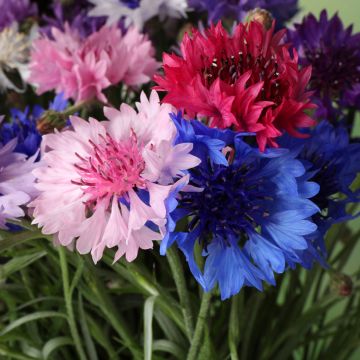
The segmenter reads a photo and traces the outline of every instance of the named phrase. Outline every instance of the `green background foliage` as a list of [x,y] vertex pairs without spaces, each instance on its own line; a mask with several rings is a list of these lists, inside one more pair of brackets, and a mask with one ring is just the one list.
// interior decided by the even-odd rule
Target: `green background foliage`
[[354,28],[356,31],[360,31],[360,0],[345,0],[341,1],[333,0],[300,0],[300,6],[302,10],[301,15],[310,11],[317,15],[322,9],[326,8],[331,15],[338,12],[343,21],[347,25],[354,24]]

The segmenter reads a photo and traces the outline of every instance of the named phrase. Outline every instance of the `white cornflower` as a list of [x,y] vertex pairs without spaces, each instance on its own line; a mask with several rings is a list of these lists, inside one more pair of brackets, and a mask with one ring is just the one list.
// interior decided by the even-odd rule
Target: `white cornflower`
[[187,1],[185,0],[141,0],[138,7],[133,9],[130,8],[118,0],[89,0],[95,7],[89,11],[89,16],[95,17],[106,16],[108,25],[116,23],[122,18],[124,18],[126,28],[127,27],[132,24],[141,30],[143,27],[145,22],[158,15],[162,21],[167,17],[175,18],[186,17]]
[[24,91],[25,87],[24,79],[26,76],[31,43],[31,36],[25,34],[18,31],[18,24],[13,22],[12,26],[6,28],[0,32],[0,91],[4,91],[8,89],[14,90],[18,92]]

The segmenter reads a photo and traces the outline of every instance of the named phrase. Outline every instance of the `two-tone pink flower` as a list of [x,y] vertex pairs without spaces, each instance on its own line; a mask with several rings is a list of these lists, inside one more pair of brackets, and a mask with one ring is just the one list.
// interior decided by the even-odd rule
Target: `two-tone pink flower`
[[190,154],[193,145],[189,143],[174,144],[178,133],[169,115],[173,108],[166,104],[160,105],[157,93],[152,91],[149,101],[144,93],[137,104],[137,111],[124,103],[119,110],[105,107],[104,112],[108,120],[100,122],[92,118],[88,122],[76,116],[71,117],[72,129],[44,136],[42,164],[34,173],[38,180],[37,187],[40,192],[40,196],[29,205],[34,208],[34,223],[40,225],[44,234],[55,234],[57,243],[67,246],[76,244],[76,249],[82,254],[91,252],[94,261],[98,262],[106,248],[116,248],[115,261],[125,254],[127,261],[135,260],[139,250],[152,248],[154,240],[161,240],[164,234],[167,214],[167,199],[177,189],[187,184],[188,178],[186,170],[198,165],[200,160]]

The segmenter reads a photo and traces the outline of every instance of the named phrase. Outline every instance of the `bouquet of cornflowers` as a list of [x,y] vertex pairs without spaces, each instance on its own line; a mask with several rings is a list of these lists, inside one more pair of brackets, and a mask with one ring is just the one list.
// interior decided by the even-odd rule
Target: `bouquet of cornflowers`
[[355,218],[360,215],[360,146],[354,124],[360,105],[360,35],[345,27],[337,14],[331,17],[324,9],[318,17],[310,13],[301,19],[297,0],[73,0],[59,1],[4,0],[0,2],[0,288],[0,359],[147,359],[356,359],[360,354],[360,267],[353,260],[360,231]]

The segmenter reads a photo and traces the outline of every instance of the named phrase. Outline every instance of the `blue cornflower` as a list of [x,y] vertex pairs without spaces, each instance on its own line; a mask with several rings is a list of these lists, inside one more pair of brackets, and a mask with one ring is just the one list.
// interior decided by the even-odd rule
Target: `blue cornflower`
[[131,9],[134,9],[140,7],[140,1],[142,0],[121,0],[121,4],[122,3]]
[[[242,136],[228,130],[209,129],[198,121],[187,121],[178,116],[172,115],[179,132],[178,142],[191,141],[194,145],[193,154],[201,158],[202,162],[198,167],[189,171],[191,192],[189,186],[180,197],[170,199],[168,209],[170,213],[167,237],[161,242],[161,254],[165,253],[167,248],[176,242],[185,255],[194,276],[207,292],[218,283],[223,300],[237,293],[245,285],[262,289],[262,280],[275,285],[274,273],[283,273],[288,265],[293,266],[297,264],[306,265],[314,259],[311,241],[306,238],[316,230],[316,226],[310,219],[318,210],[317,206],[308,199],[317,194],[319,186],[304,179],[305,169],[302,163],[294,158],[294,154],[286,150],[278,149],[269,150],[263,153],[244,142]],[[197,241],[202,248],[202,255],[206,258],[203,272],[195,261],[194,248]],[[182,229],[176,229],[176,222],[188,218],[187,225]]]
[[277,26],[282,26],[287,21],[291,19],[298,11],[298,0],[189,0],[189,7],[196,9],[194,10],[207,12],[209,22],[216,22],[223,18],[232,18],[238,21],[242,21],[245,19],[247,12],[256,8],[261,8],[269,11],[277,21]]
[[360,171],[360,143],[351,143],[349,137],[347,129],[343,125],[335,126],[324,120],[315,127],[311,133],[309,138],[303,139],[296,139],[285,136],[280,140],[280,144],[284,147],[289,148],[305,166],[307,171],[306,178],[316,182],[320,185],[320,191],[312,200],[322,211],[313,218],[317,224],[324,234],[332,224],[348,220],[355,216],[347,213],[346,208],[348,204],[360,202],[360,189],[352,191],[351,186]]
[[[3,123],[0,128],[0,142],[3,146],[16,137],[18,140],[15,152],[22,153],[32,157],[38,150],[41,142],[42,137],[37,128],[37,122],[45,110],[40,105],[35,105],[31,110],[28,106],[22,111],[18,109],[11,109],[11,122]],[[64,98],[62,94],[58,94],[50,104],[49,109],[60,112],[68,106],[68,102]]]
[[319,20],[312,14],[307,15],[300,24],[295,24],[295,29],[288,32],[288,39],[298,51],[300,64],[305,66],[312,65],[312,75],[310,85],[311,89],[315,91],[314,97],[320,107],[317,113],[319,119],[337,120],[346,108],[350,106],[360,109],[360,33],[352,34],[352,26],[345,28],[337,13],[332,18],[328,18],[326,10],[322,10]]

